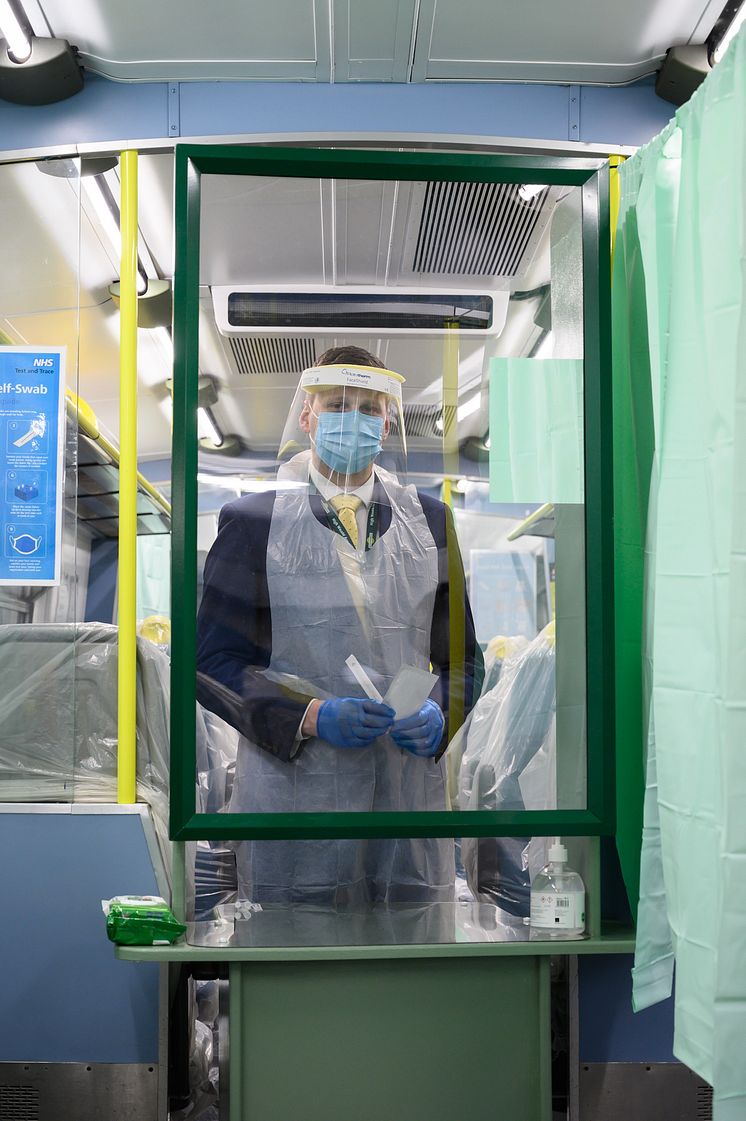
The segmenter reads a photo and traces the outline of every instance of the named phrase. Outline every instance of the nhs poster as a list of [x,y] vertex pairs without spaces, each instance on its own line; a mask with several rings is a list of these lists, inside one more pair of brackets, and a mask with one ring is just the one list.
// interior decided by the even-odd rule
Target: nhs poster
[[50,586],[60,584],[62,513],[64,494],[65,388],[65,347],[40,348],[0,346],[0,543],[0,585]]

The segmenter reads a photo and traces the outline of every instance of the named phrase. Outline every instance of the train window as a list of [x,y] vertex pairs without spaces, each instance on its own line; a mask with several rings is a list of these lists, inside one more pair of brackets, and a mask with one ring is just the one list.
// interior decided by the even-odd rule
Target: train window
[[80,378],[78,332],[81,303],[89,297],[100,261],[93,252],[81,199],[80,160],[72,159],[0,164],[0,241],[3,247],[3,267],[0,271],[0,494],[0,671],[4,683],[0,710],[0,799],[4,802],[73,801],[85,757],[93,758],[116,779],[116,756],[101,742],[84,742],[77,733],[81,682],[90,666],[91,646],[81,633],[87,577],[94,537],[77,518],[78,470],[83,448],[76,412]]

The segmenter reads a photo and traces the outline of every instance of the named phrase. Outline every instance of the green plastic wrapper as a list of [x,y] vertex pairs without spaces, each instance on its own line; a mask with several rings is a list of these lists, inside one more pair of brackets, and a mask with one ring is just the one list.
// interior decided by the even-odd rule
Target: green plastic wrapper
[[106,926],[108,939],[118,945],[146,945],[171,944],[185,933],[187,927],[176,918],[165,901],[161,897],[139,896],[124,896],[102,901],[102,907],[106,916]]

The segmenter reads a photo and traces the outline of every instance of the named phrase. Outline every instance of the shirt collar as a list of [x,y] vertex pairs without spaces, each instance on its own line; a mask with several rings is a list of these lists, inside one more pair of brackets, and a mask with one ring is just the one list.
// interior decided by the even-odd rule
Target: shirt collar
[[323,499],[327,501],[341,493],[351,494],[359,497],[367,509],[372,501],[375,482],[375,468],[367,480],[359,487],[353,490],[346,490],[334,484],[317,470],[312,462],[309,466],[310,479]]

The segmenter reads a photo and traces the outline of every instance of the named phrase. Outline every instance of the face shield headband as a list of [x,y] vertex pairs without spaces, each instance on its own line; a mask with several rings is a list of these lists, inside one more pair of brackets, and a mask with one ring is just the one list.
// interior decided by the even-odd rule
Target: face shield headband
[[315,366],[305,369],[301,375],[300,386],[307,394],[312,394],[322,388],[339,387],[363,389],[385,394],[395,402],[400,410],[402,398],[402,386],[405,380],[403,376],[395,372],[375,367],[346,364],[336,364],[323,366]]

